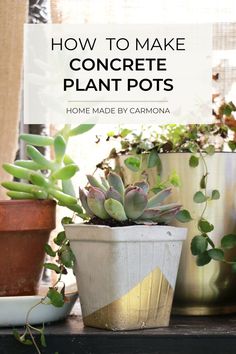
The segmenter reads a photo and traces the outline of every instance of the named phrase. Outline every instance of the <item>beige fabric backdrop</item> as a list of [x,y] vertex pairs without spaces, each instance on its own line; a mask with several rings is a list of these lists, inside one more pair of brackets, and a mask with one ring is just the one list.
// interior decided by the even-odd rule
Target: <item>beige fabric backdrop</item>
[[[26,18],[28,6],[28,0],[0,0],[0,48],[1,52],[0,59],[0,181],[6,180],[10,178],[2,169],[2,162],[13,162],[17,149],[17,138],[19,122],[20,104],[20,98],[21,76],[22,68],[23,46],[23,25]],[[4,189],[0,186],[0,199],[7,198]]]

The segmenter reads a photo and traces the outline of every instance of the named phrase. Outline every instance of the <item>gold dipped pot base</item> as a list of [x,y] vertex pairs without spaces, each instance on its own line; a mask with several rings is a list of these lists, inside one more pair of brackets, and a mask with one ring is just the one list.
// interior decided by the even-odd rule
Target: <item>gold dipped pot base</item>
[[87,316],[83,318],[84,325],[99,328],[116,331],[161,327],[168,326],[173,298],[173,290],[169,283],[159,268],[157,268],[146,276],[143,280],[127,293],[117,300]]

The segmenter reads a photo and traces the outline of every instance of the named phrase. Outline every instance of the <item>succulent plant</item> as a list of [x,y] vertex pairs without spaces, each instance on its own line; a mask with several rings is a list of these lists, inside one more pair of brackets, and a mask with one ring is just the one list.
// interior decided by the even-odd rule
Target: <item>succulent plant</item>
[[[9,163],[3,164],[3,168],[14,177],[21,181],[10,181],[1,183],[2,186],[8,190],[7,195],[13,199],[53,199],[57,201],[59,205],[64,206],[72,210],[83,218],[83,213],[82,209],[78,203],[72,183],[71,179],[79,169],[78,167],[66,152],[68,141],[70,137],[82,134],[89,130],[94,126],[85,124],[72,128],[68,124],[53,137],[47,136],[42,136],[30,134],[21,134],[19,138],[28,144],[26,150],[29,160],[16,160],[13,164]],[[35,147],[46,147],[51,146],[54,159],[48,159]]]
[[115,220],[120,223],[125,222],[129,222],[137,224],[168,224],[181,209],[181,205],[176,203],[168,204],[161,204],[171,193],[171,188],[166,188],[148,199],[149,186],[147,182],[143,181],[137,182],[125,188],[121,177],[115,173],[110,172],[106,179],[101,177],[101,181],[97,180],[94,176],[88,175],[89,186],[85,189],[80,189],[79,191],[81,203],[90,219],[97,218],[107,221],[111,219]]

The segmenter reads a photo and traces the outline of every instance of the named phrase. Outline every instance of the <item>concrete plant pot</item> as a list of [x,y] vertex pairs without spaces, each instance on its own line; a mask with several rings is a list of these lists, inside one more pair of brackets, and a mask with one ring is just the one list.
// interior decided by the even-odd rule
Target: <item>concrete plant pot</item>
[[112,330],[127,330],[168,326],[182,245],[183,241],[186,237],[186,229],[167,226],[149,226],[143,225],[119,227],[114,227],[79,224],[65,225],[66,234],[77,260],[75,268],[82,310],[84,325]]

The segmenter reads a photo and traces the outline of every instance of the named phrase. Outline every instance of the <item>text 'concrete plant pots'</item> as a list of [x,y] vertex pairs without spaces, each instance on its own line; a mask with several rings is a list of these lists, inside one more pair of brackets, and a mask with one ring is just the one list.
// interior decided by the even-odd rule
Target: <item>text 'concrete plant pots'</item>
[[186,237],[186,229],[166,226],[134,225],[136,226],[114,227],[80,224],[65,225],[66,234],[70,242],[72,250],[76,257],[76,265],[75,269],[79,291],[84,325],[112,330],[127,330],[168,326],[180,256],[183,241]]
[[33,295],[37,294],[39,283],[41,276],[45,254],[44,247],[48,240],[51,230],[55,228],[55,209],[56,203],[51,200],[9,200],[7,201],[0,201],[0,241],[1,245],[0,250],[0,296],[14,296]]

